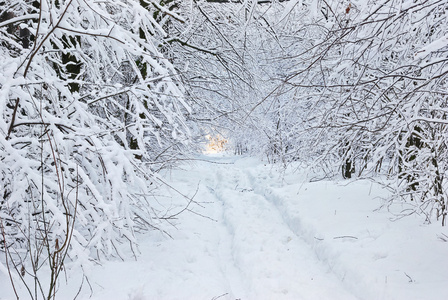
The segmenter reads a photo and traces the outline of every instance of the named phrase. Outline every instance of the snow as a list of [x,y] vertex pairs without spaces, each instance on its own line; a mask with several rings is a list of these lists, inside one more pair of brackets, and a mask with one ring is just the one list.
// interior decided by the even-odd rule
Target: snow
[[448,45],[448,35],[445,35],[424,47],[420,49],[420,50],[416,52],[415,57],[416,59],[420,59],[426,56],[430,53],[438,51]]
[[[446,258],[448,243],[443,240],[448,230],[438,224],[425,225],[422,216],[413,215],[408,217],[390,219],[402,209],[397,204],[388,209],[379,209],[388,193],[378,185],[368,181],[310,181],[304,171],[282,171],[255,158],[209,155],[201,156],[177,170],[166,171],[163,178],[178,191],[193,199],[188,209],[169,222],[174,226],[167,230],[172,238],[156,231],[140,235],[140,247],[137,260],[106,262],[86,270],[91,288],[85,280],[77,299],[130,299],[134,300],[159,299],[404,299],[448,299],[448,262]],[[168,187],[159,198],[172,208],[166,215],[177,215],[190,201]],[[56,299],[73,299],[82,281],[80,273],[70,275],[69,286],[62,280]],[[0,274],[0,299],[13,299],[13,293],[6,275]],[[25,296],[25,289],[18,289]]]
[[296,5],[300,5],[298,6],[301,7],[303,1],[301,0],[293,0],[288,2],[287,2],[284,9],[282,14],[280,18],[279,17],[280,22],[282,21],[289,15]]

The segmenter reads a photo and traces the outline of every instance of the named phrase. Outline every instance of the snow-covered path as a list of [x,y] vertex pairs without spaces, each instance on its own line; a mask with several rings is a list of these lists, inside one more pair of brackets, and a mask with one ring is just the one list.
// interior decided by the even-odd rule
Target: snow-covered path
[[[215,176],[211,175],[207,181],[207,185],[218,203],[222,206],[222,222],[218,222],[216,226],[225,227],[220,231],[227,231],[224,236],[231,239],[231,244],[223,245],[223,252],[230,252],[230,261],[239,272],[238,279],[244,284],[233,284],[233,275],[224,273],[230,284],[230,299],[238,298],[245,299],[355,299],[350,293],[346,291],[341,282],[330,271],[329,266],[318,260],[315,253],[308,244],[291,230],[278,209],[270,200],[263,195],[264,188],[253,180],[253,175],[247,169],[245,165],[228,165],[215,167]],[[267,174],[264,179],[269,179]]]
[[[313,299],[419,300],[423,299],[440,300],[448,299],[448,259],[448,229],[437,224],[424,225],[421,216],[416,215],[390,222],[391,214],[396,208],[392,205],[389,210],[376,210],[382,203],[377,197],[386,193],[380,187],[367,181],[345,182],[323,181],[309,182],[304,174],[288,172],[282,174],[274,167],[252,158],[204,156],[180,169],[166,172],[163,179],[171,185],[154,198],[170,209],[164,217],[175,216],[168,221],[174,226],[163,226],[169,235],[156,231],[141,235],[138,260],[104,262],[87,270],[89,281],[85,281],[76,299],[109,300],[217,300],[242,300]],[[68,287],[62,281],[58,294],[58,299],[73,299],[79,290],[83,276],[71,273]],[[4,275],[0,273],[0,299],[14,299],[13,294]],[[23,288],[20,292],[27,299],[26,292]]]
[[[128,287],[119,290],[103,288],[103,284],[98,283],[97,289],[102,289],[99,299],[247,299],[342,299],[347,300],[356,299],[333,273],[328,265],[318,259],[311,246],[292,231],[280,212],[271,200],[263,195],[264,184],[255,180],[256,176],[262,176],[264,180],[276,182],[274,175],[253,174],[254,169],[250,166],[255,160],[245,160],[235,163],[235,158],[216,158],[205,158],[213,162],[199,161],[181,171],[173,171],[170,178],[176,190],[188,193],[189,198],[194,195],[195,204],[190,204],[191,212],[183,212],[176,223],[176,230],[171,230],[172,239],[161,238],[157,244],[150,240],[144,242],[141,247],[142,254],[130,269],[129,264],[115,263],[108,265],[109,274],[117,272],[123,276],[128,271],[126,278],[135,278],[134,288]],[[101,278],[102,270],[93,270],[93,278]],[[182,206],[188,202],[172,191],[173,198],[183,201]],[[180,210],[179,203],[173,202],[173,206]],[[137,277],[132,274],[146,274]]]
[[[324,181],[310,183],[299,174],[290,173],[281,176],[276,168],[252,158],[224,157],[203,157],[204,161],[200,160],[166,175],[175,188],[193,198],[197,202],[189,206],[191,211],[180,214],[175,230],[171,230],[172,240],[162,236],[156,245],[153,239],[144,240],[141,247],[142,254],[134,267],[117,263],[116,267],[123,276],[127,272],[134,281],[118,290],[105,288],[97,299],[188,299],[254,300],[301,299],[340,299],[397,300],[426,299],[439,300],[448,299],[447,274],[448,262],[445,258],[448,246],[438,237],[448,235],[447,228],[441,228],[439,223],[423,226],[421,216],[408,217],[395,222],[390,221],[391,213],[386,210],[377,211],[382,201],[376,198],[386,192],[366,180],[351,183]],[[189,202],[171,190],[174,212],[178,211]],[[101,273],[93,278],[101,278]]]

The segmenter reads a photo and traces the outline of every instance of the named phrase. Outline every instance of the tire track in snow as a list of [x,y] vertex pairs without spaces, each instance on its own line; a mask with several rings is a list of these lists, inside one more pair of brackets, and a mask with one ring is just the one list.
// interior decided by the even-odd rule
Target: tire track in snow
[[248,299],[355,299],[355,297],[346,290],[336,276],[329,271],[327,266],[318,260],[312,249],[292,231],[275,205],[261,194],[255,192],[253,183],[247,173],[236,166],[226,167],[218,166],[215,187],[213,193],[222,204],[223,210],[223,223],[233,238],[231,245],[231,252],[233,261],[236,267],[240,272]]

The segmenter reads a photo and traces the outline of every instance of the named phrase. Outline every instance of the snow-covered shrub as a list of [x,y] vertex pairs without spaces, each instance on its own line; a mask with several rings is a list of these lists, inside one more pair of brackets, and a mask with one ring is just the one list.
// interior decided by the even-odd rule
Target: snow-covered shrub
[[415,212],[427,214],[429,222],[433,214],[445,224],[448,197],[445,171],[448,160],[446,126],[447,100],[446,96],[447,54],[446,24],[448,7],[446,2],[439,1],[317,1],[315,6],[309,6],[311,19],[301,28],[309,33],[306,38],[313,46],[296,58],[297,69],[288,79],[289,84],[296,87],[296,100],[311,104],[304,123],[310,133],[305,152],[321,154],[337,168],[345,170],[347,163],[354,164],[356,173],[365,176],[377,176],[373,173],[384,174],[395,182],[390,186],[395,192],[395,198],[402,197],[409,201],[415,201]]
[[116,0],[101,2],[74,0],[54,0],[46,1],[6,0],[0,2],[0,112],[0,191],[1,251],[7,251],[7,261],[2,257],[2,270],[13,269],[38,279],[41,269],[48,265],[52,271],[48,290],[43,285],[29,291],[32,297],[50,297],[55,290],[54,286],[64,265],[86,264],[89,260],[121,256],[122,248],[136,245],[134,231],[157,227],[157,204],[151,202],[151,194],[156,185],[153,170],[160,168],[161,156],[176,157],[188,141],[189,133],[184,117],[189,111],[173,67],[159,50],[160,43],[167,35],[162,25],[169,18],[181,18],[156,1],[138,1]]

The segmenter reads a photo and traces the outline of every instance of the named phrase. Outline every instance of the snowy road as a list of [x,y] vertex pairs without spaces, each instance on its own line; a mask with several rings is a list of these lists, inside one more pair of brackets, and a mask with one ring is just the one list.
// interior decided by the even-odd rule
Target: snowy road
[[[139,236],[140,242],[138,260],[106,262],[85,270],[88,274],[90,287],[85,281],[77,299],[108,300],[237,300],[319,299],[412,300],[422,299],[441,300],[448,299],[448,262],[446,258],[448,229],[437,224],[424,225],[421,217],[417,215],[390,222],[391,212],[377,209],[382,202],[376,197],[385,193],[381,188],[367,181],[345,182],[324,181],[310,182],[302,175],[290,172],[282,174],[278,169],[251,158],[221,157],[203,156],[193,163],[184,165],[180,170],[167,171],[163,178],[173,187],[161,190],[154,200],[164,204],[169,210],[166,216],[177,215],[170,221],[172,225],[163,227],[171,237],[156,231]],[[58,292],[59,299],[73,299],[78,292],[82,278],[79,271],[68,280],[69,286],[62,283]],[[0,299],[14,299],[6,277],[0,277]],[[193,199],[192,203],[178,192]]]

